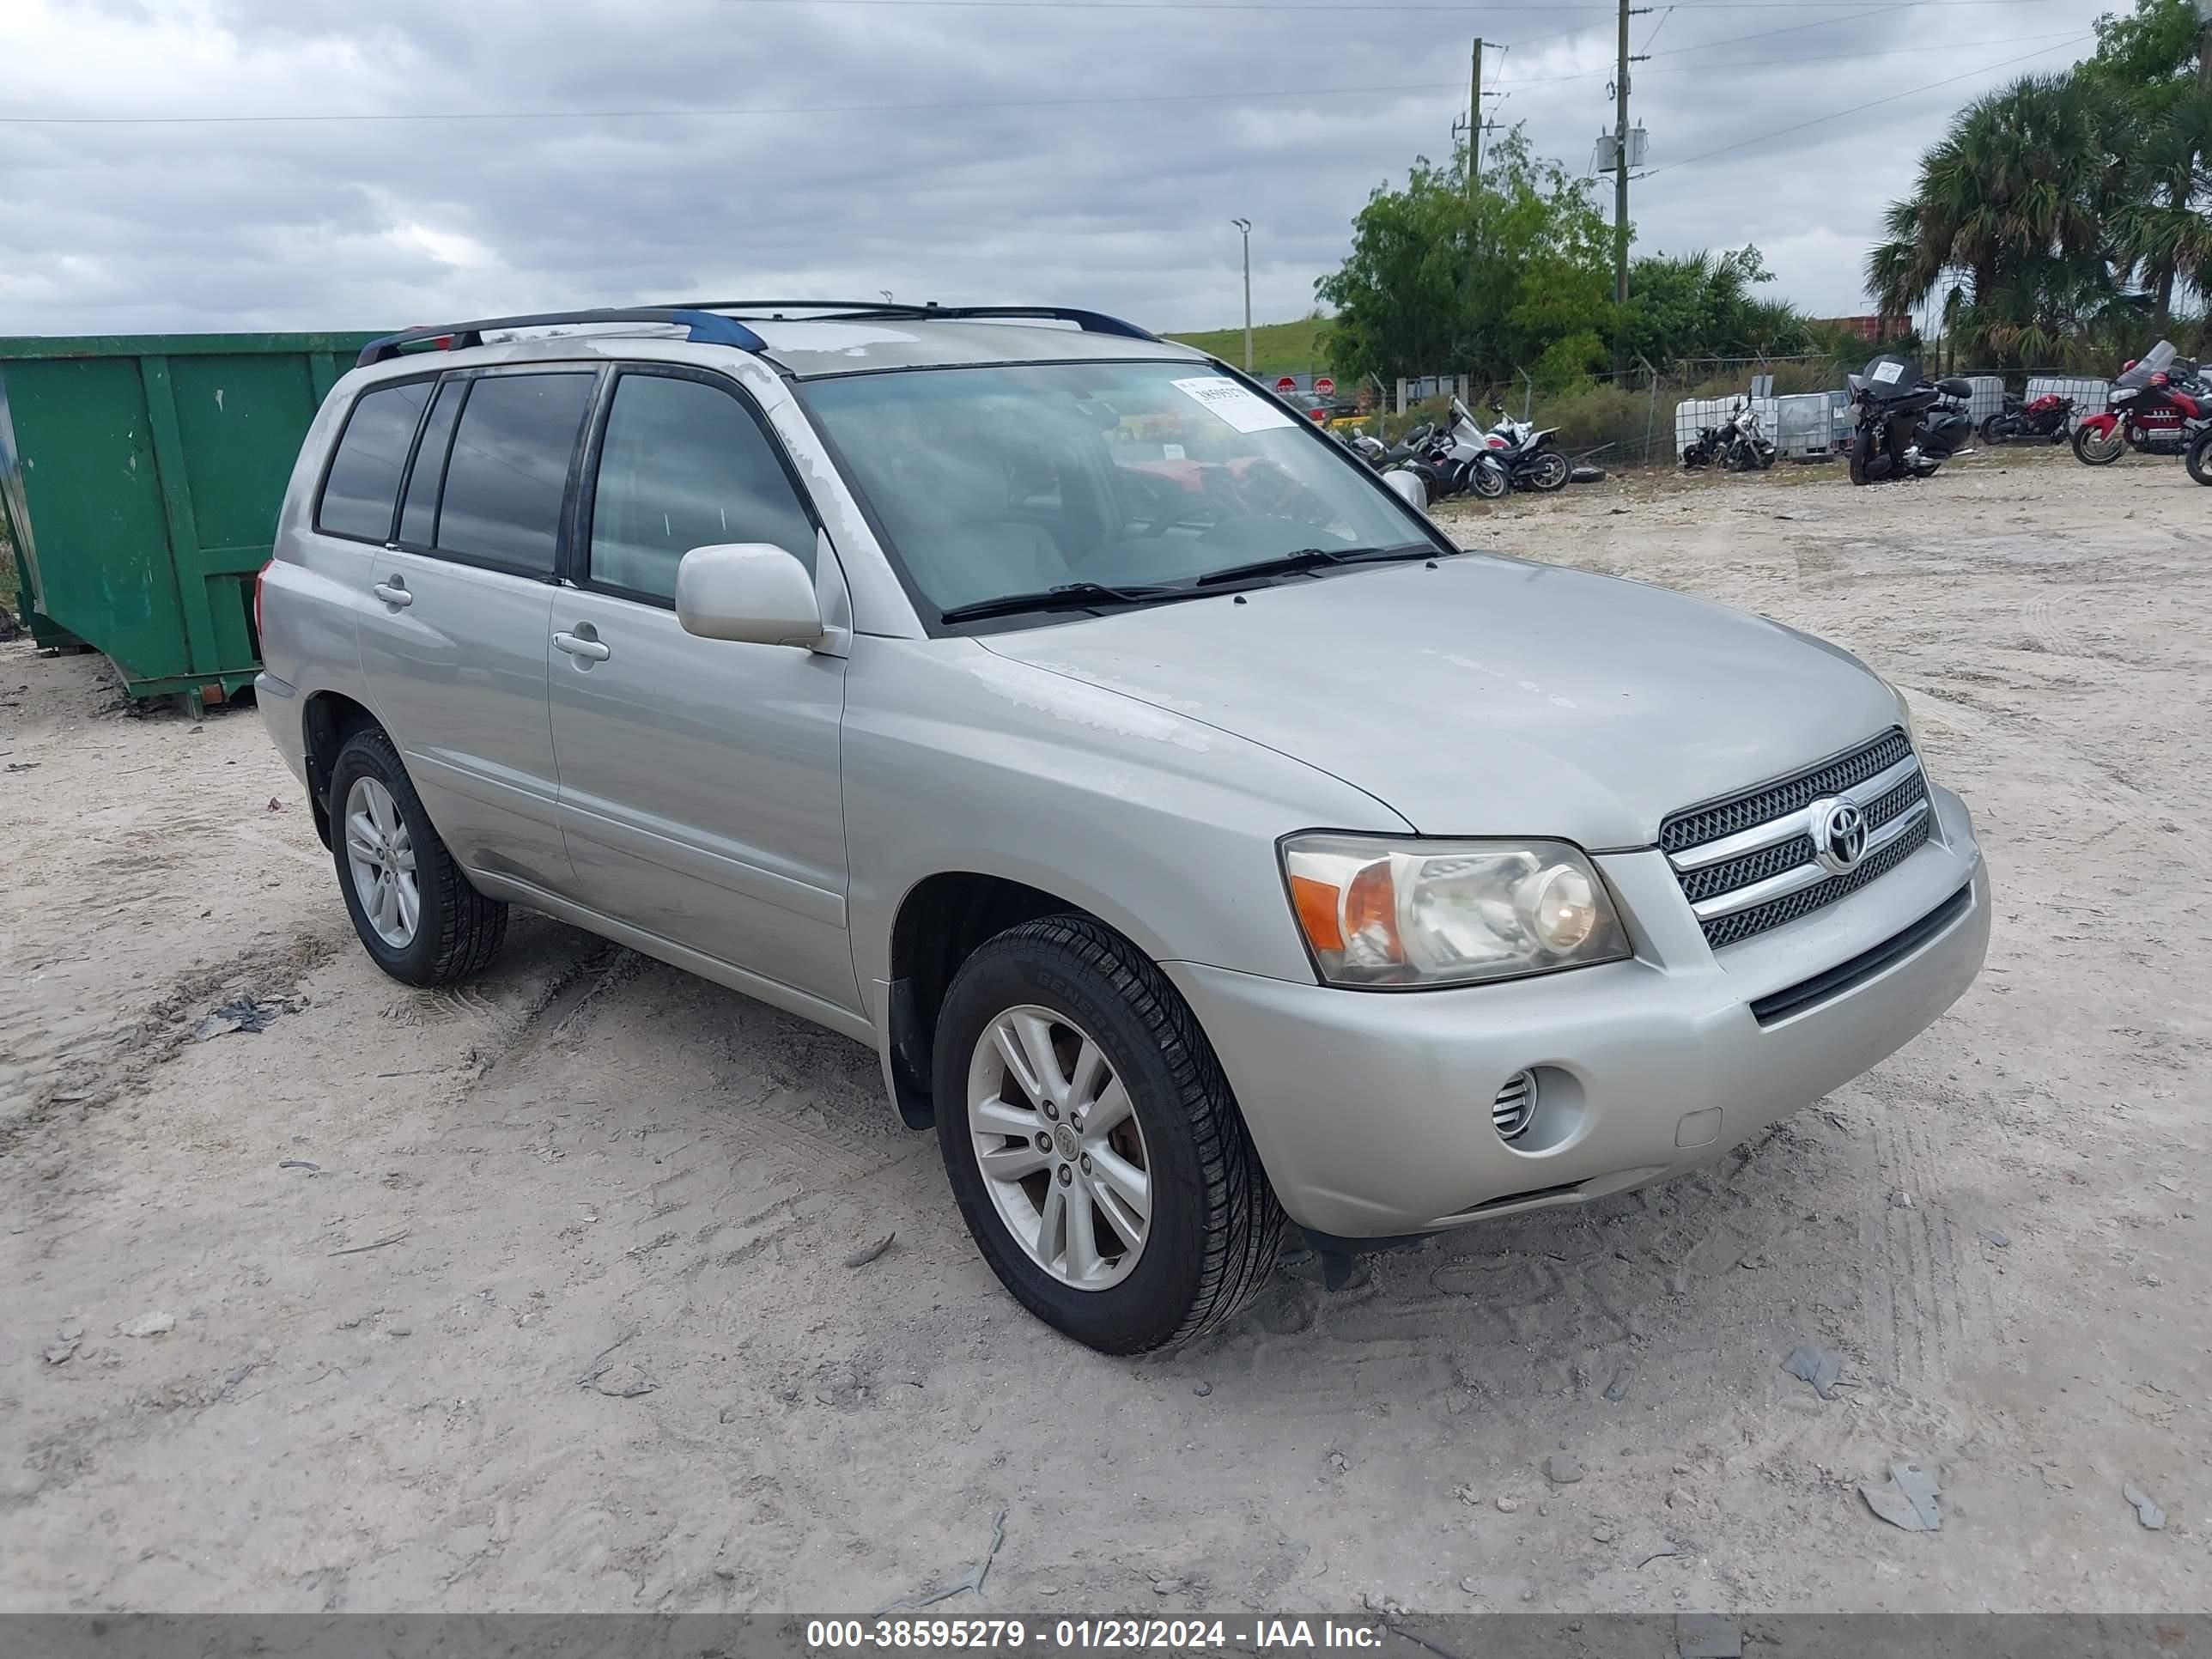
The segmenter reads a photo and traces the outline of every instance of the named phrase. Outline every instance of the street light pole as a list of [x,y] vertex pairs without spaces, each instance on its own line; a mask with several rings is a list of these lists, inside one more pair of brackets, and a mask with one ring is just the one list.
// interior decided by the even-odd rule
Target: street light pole
[[1251,275],[1249,242],[1252,223],[1249,219],[1239,217],[1230,222],[1241,232],[1243,241],[1243,293],[1244,307],[1244,370],[1249,375],[1254,370],[1254,349],[1251,300]]

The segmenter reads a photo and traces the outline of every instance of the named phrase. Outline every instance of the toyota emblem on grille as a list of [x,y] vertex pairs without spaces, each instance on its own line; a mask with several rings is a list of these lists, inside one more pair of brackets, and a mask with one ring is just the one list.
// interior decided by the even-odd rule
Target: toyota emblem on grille
[[1846,799],[1832,799],[1814,804],[1810,810],[1815,855],[1820,866],[1835,876],[1848,873],[1862,862],[1866,850],[1867,830],[1862,809]]

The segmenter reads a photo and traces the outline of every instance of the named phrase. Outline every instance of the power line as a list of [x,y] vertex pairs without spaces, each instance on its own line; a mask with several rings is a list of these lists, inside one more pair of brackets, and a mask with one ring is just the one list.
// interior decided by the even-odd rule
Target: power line
[[[874,8],[884,11],[956,9],[1055,12],[1097,10],[1154,12],[1249,12],[1282,15],[1304,12],[1343,20],[1349,12],[1455,14],[1512,12],[1612,12],[1615,8],[1601,3],[1553,3],[1553,0],[1360,0],[1356,7],[1343,3],[1290,3],[1284,0],[715,0],[721,4]],[[1684,11],[1781,10],[1848,8],[1863,0],[1679,0]],[[2057,3],[2053,0],[1911,0],[1915,6],[1979,8]]]
[[[1795,24],[1780,28],[1730,36],[1676,48],[1670,48],[1668,52],[1647,56],[1667,57],[1733,44],[1737,44],[1851,22],[1928,3],[1936,3],[1938,0],[1892,0],[1892,3],[1879,5],[1845,15]],[[1606,72],[1601,69],[1556,78],[1560,81],[1583,78],[1589,75]],[[1526,84],[1551,84],[1547,82]]]
[[708,108],[678,107],[592,110],[446,111],[349,113],[327,112],[189,115],[0,115],[0,125],[239,125],[586,120],[648,118],[776,117],[796,115],[984,111],[1188,102],[1238,102],[1265,99],[1430,93],[1462,90],[1457,82],[1304,88],[1270,88],[1225,94],[1218,91],[1092,98],[1059,98],[1008,100],[961,100],[899,104],[876,103]]
[[[1897,56],[1927,56],[1928,47],[1924,45],[1755,60],[1731,60],[1717,63],[1647,67],[1641,73],[1702,73],[1764,67],[1779,67]],[[1610,65],[1561,76],[1510,83],[1515,90],[1532,89],[1588,79],[1613,72]],[[1985,46],[2020,44],[2033,41],[2078,40],[2083,38],[2077,29],[1996,39],[1976,43]],[[1734,43],[1723,41],[1710,44],[1718,46]]]
[[[1728,144],[1711,151],[1649,169],[1641,176],[1647,179],[1675,167],[1698,163],[1733,151],[1948,85],[2063,49],[2063,43],[1967,71]],[[2085,32],[2072,38],[2075,45],[2094,39],[2094,32]]]

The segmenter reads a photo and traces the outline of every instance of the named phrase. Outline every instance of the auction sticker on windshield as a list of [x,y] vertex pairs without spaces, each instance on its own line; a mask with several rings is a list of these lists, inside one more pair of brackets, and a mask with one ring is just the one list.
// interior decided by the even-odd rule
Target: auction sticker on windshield
[[1873,371],[1872,377],[1877,382],[1887,384],[1897,381],[1901,374],[1902,364],[1895,360],[1888,360],[1876,366]]
[[1247,433],[1294,425],[1290,415],[1232,381],[1212,375],[1173,380],[1172,386],[1239,432]]

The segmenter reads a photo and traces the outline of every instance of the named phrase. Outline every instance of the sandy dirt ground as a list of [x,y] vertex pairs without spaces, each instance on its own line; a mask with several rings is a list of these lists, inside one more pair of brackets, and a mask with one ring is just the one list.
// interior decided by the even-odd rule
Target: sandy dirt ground
[[[963,1581],[1004,1535],[985,1583],[939,1611],[2207,1609],[2212,1510],[2206,1318],[2212,985],[2212,557],[2202,492],[2172,463],[2086,471],[2059,452],[1965,461],[1923,485],[1850,491],[1835,470],[1598,485],[1455,519],[1465,540],[1695,590],[1834,637],[1910,690],[1933,771],[1971,801],[1996,877],[1996,929],[1988,974],[1952,1012],[1893,1059],[1698,1177],[1574,1212],[1503,1222],[1374,1261],[1338,1293],[1294,1260],[1234,1329],[1168,1357],[1111,1361],[1054,1337],[1004,1296],[960,1230],[931,1139],[897,1127],[863,1048],[545,920],[520,917],[496,969],[463,991],[418,994],[380,977],[355,944],[307,811],[251,712],[132,716],[98,660],[0,649],[0,1607],[11,1609],[875,1609]],[[1909,1534],[1875,1518],[1856,1488],[1906,1459],[1940,1476],[1942,1531]],[[203,1019],[241,994],[285,1009],[265,1030],[194,1038]],[[1780,1366],[1804,1342],[1839,1354],[1842,1386],[1825,1400]],[[2122,1497],[2132,1482],[2166,1510],[2152,1532]]]

